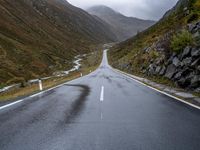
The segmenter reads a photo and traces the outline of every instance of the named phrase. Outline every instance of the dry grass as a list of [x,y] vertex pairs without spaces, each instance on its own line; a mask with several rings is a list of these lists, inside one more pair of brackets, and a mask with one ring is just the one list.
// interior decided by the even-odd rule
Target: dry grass
[[[80,77],[80,74],[86,75],[90,73],[90,71],[93,71],[97,69],[101,61],[102,55],[102,51],[97,51],[92,54],[88,55],[86,59],[82,62],[83,64],[83,65],[79,71],[76,71],[71,73],[67,76],[63,77],[55,77],[45,81],[43,81],[43,86],[44,90],[51,88],[66,82]],[[31,95],[35,93],[39,92],[39,85],[37,84],[33,84],[22,88],[16,89],[6,92],[0,94],[0,101],[3,101],[15,99],[15,98],[25,96]]]
[[[45,1],[45,5],[41,7],[40,1],[34,1],[34,6],[27,4],[27,1],[13,0],[0,0],[0,10],[1,14],[0,21],[0,83],[4,83],[8,85],[29,80],[33,78],[38,78],[42,76],[48,76],[58,70],[67,70],[72,67],[70,62],[72,61],[74,56],[81,53],[88,53],[98,44],[113,41],[114,37],[106,25],[97,19],[70,5],[66,5],[61,2],[62,1],[52,0]],[[43,11],[47,8],[52,11]]]
[[[191,39],[191,35],[189,33],[180,38],[174,42],[174,44],[172,47],[173,35],[179,34],[180,30],[186,29],[188,23],[192,23],[197,21],[200,16],[200,0],[193,0],[193,4],[191,6],[190,11],[190,15],[185,15],[181,8],[176,13],[172,13],[167,18],[166,16],[154,25],[148,29],[142,32],[130,39],[121,43],[114,45],[108,53],[109,61],[112,66],[128,73],[136,75],[144,76],[149,79],[158,83],[168,85],[173,87],[176,86],[173,82],[163,77],[157,76],[145,76],[145,73],[142,71],[147,68],[152,62],[156,62],[156,58],[163,58],[163,60],[168,59],[169,55],[170,55],[175,51],[181,51],[184,47],[188,45],[192,45],[196,42],[195,39]],[[156,48],[160,46],[165,51],[161,51]],[[149,48],[148,52],[144,52],[147,48]],[[187,40],[185,44],[184,42],[185,38]],[[128,66],[129,67],[123,67]],[[181,48],[180,46],[181,43]]]
[[[3,101],[12,99],[22,96],[31,95],[31,94],[39,92],[39,85],[37,84],[33,84],[22,88],[16,89],[14,89],[10,91],[0,94],[0,101]],[[80,77],[80,74],[78,73],[73,73],[68,76],[66,77],[57,77],[44,81],[43,82],[43,87],[44,89],[48,89],[55,86],[63,83],[76,78]]]
[[198,97],[200,98],[200,93],[194,92],[193,94]]

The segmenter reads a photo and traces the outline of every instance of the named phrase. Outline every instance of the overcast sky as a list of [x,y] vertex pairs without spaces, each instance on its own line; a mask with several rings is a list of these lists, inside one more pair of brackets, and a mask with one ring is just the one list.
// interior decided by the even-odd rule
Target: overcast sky
[[69,0],[67,1],[78,7],[85,9],[92,6],[97,5],[105,5],[110,7],[122,13],[127,16],[131,16],[140,18],[145,19],[157,20],[161,18],[164,14],[164,13],[175,5],[178,0]]

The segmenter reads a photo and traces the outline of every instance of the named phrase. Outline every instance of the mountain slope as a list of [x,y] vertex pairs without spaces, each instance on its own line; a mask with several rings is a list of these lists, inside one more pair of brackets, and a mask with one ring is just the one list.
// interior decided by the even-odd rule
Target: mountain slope
[[144,76],[151,79],[168,84],[171,82],[181,87],[193,90],[200,91],[199,87],[200,83],[200,16],[200,0],[179,0],[177,5],[167,12],[160,21],[148,29],[132,38],[117,45],[113,47],[111,51],[109,52],[110,60],[113,66],[133,74]]
[[105,22],[90,15],[86,12],[73,6],[64,0],[0,0],[0,15],[1,13],[0,22],[0,82],[9,84],[15,82],[48,75],[57,70],[62,69],[66,70],[71,67],[71,63],[74,56],[83,53],[87,53],[91,47],[97,44],[115,41],[117,39]]
[[127,39],[137,34],[137,32],[140,32],[149,27],[155,23],[154,21],[144,20],[136,18],[131,17],[127,17],[117,12],[106,6],[101,5],[99,6],[95,6],[88,9],[87,10],[89,13],[98,17],[107,22],[112,27],[113,31],[117,36],[120,41]]

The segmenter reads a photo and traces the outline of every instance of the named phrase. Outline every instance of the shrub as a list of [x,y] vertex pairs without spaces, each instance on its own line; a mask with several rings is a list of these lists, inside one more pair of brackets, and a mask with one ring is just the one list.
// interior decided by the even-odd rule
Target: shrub
[[187,23],[190,23],[199,19],[197,18],[199,17],[197,13],[192,13],[189,17],[187,21]]
[[191,33],[185,30],[183,30],[183,31],[173,36],[172,40],[171,41],[170,48],[171,46],[172,51],[179,53],[187,46],[192,45],[194,42],[194,40]]
[[156,59],[159,55],[159,53],[155,50],[151,50],[149,54],[150,58]]
[[194,7],[197,9],[200,9],[200,1],[198,0],[196,0],[195,5],[194,3]]
[[6,86],[4,84],[0,83],[0,89],[4,88]]

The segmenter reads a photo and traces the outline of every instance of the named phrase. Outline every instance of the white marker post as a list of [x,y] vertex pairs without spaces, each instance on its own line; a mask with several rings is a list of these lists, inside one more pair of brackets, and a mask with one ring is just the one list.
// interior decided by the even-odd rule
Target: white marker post
[[80,76],[82,77],[83,75],[81,72]]
[[37,81],[39,82],[39,88],[41,92],[43,90],[42,81],[41,80]]

